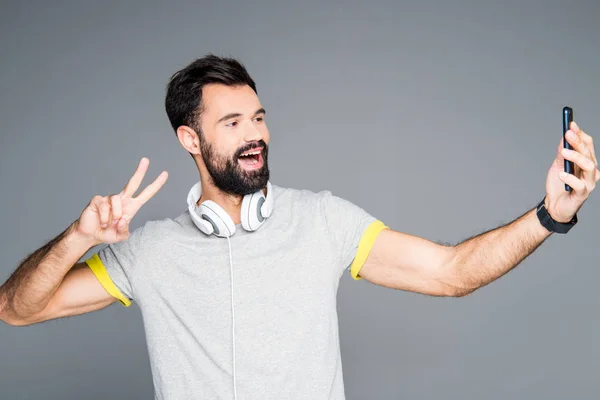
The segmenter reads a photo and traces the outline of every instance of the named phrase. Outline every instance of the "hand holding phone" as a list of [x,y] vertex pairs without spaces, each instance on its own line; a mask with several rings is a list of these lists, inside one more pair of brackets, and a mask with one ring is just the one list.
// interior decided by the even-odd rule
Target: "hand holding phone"
[[[566,132],[570,129],[570,125],[573,120],[573,110],[571,107],[565,106],[562,113],[563,127],[563,136],[564,148],[572,149],[572,147],[567,140],[565,136]],[[565,159],[564,162],[564,171],[569,174],[574,174],[574,163]],[[565,190],[570,192],[572,189],[569,185],[565,184]]]

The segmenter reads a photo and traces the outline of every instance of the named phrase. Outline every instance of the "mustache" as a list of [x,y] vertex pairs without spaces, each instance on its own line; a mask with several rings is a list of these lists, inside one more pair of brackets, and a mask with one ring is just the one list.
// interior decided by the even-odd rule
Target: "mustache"
[[256,148],[263,147],[262,153],[264,154],[268,151],[268,147],[266,143],[262,140],[252,142],[245,145],[237,150],[234,156],[235,160],[236,159],[240,157],[243,152],[249,151]]

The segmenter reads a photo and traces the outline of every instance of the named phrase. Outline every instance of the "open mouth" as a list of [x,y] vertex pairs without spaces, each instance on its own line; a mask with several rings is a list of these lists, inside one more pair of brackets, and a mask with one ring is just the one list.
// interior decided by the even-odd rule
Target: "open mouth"
[[262,152],[262,148],[256,148],[245,152],[237,158],[241,166],[245,169],[256,169],[261,167],[263,163]]

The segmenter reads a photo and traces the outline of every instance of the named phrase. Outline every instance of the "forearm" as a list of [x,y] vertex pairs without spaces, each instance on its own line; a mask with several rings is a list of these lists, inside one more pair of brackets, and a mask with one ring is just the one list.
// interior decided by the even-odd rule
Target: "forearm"
[[454,255],[451,269],[454,280],[461,294],[466,294],[486,285],[502,276],[515,267],[544,242],[551,233],[541,225],[536,215],[536,211],[534,208],[512,222],[469,239],[459,244],[454,247]]
[[90,238],[86,238],[77,232],[77,222],[73,222],[66,230],[30,255],[22,262],[0,289],[0,319],[6,321],[12,319],[25,319],[43,311],[67,273],[89,249],[95,245]]

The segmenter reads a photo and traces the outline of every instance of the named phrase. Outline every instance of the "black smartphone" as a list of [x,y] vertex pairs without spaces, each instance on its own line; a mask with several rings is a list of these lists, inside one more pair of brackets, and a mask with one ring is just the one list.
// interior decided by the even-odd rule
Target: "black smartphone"
[[[573,148],[567,141],[565,136],[566,132],[570,129],[570,125],[573,120],[573,110],[571,107],[565,106],[562,113],[563,127],[563,136],[564,148],[571,149]],[[564,162],[564,171],[569,174],[574,174],[574,163],[565,159]],[[565,184],[565,190],[570,192],[572,189],[569,185]]]

